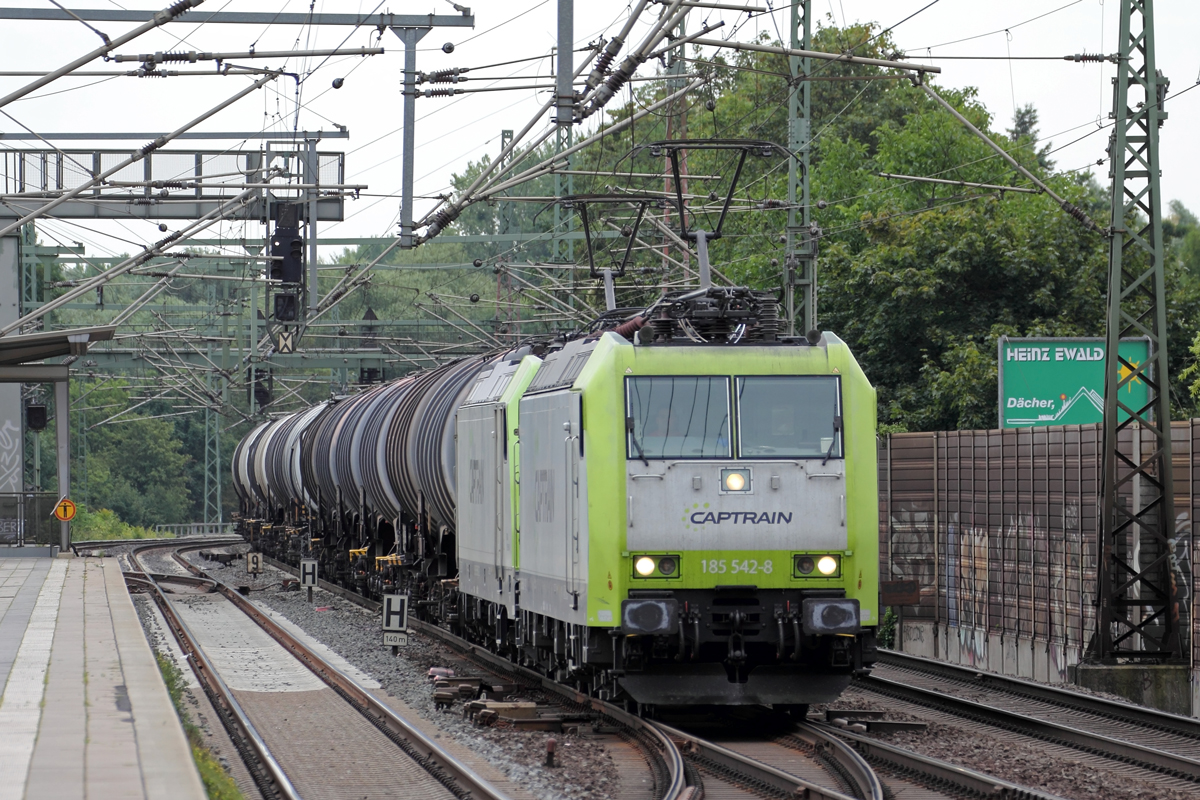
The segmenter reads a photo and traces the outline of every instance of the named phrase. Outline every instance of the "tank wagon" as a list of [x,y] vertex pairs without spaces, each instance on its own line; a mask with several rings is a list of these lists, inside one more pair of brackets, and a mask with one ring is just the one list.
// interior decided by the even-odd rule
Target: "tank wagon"
[[293,563],[303,555],[321,558],[323,576],[368,595],[406,591],[419,615],[587,692],[646,705],[767,703],[792,709],[833,699],[876,658],[878,551],[875,393],[847,346],[832,333],[780,337],[774,297],[745,289],[717,288],[676,295],[581,335],[469,358],[261,424],[240,442],[232,459],[244,533],[261,549]]

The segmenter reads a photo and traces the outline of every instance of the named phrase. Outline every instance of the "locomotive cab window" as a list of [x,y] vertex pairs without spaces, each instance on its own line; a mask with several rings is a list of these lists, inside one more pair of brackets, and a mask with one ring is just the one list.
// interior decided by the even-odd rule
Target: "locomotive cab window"
[[737,378],[737,393],[739,436],[739,458],[841,458],[843,450],[839,379],[834,376],[762,376]]
[[686,459],[727,458],[731,457],[729,398],[729,379],[722,377],[657,377],[632,377],[626,379],[626,416],[627,456],[631,459]]

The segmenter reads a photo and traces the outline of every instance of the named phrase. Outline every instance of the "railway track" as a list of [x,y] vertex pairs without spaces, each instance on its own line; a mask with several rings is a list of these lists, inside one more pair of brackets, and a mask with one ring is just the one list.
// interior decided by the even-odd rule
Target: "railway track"
[[[832,800],[881,800],[885,797],[923,798],[1004,797],[1025,800],[1061,800],[1053,795],[1042,793],[981,773],[818,723],[786,724],[787,731],[751,745],[729,741],[720,735],[701,735],[659,722],[649,723],[620,709],[562,686],[435,626],[410,619],[417,630],[440,639],[469,657],[474,664],[494,671],[497,675],[515,676],[583,706],[590,707],[633,728],[648,727],[669,741],[682,762],[668,769],[671,776],[682,774],[687,787],[671,782],[669,791],[679,790],[677,797],[697,796],[698,788],[708,800],[736,797],[804,797]],[[380,611],[381,604],[335,584],[319,581],[320,587],[370,611]],[[264,556],[269,565],[294,575],[299,571],[285,563]],[[887,777],[882,782],[873,769],[878,767]]]
[[[334,666],[232,589],[206,575],[127,573],[127,581],[135,590],[150,591],[194,666],[201,684],[251,770],[256,784],[265,798],[392,796],[508,800],[502,793],[371,694],[370,690]],[[194,570],[178,552],[216,546],[213,542],[180,546],[176,541],[133,548],[129,558],[138,567],[141,552],[172,547],[180,568]],[[338,730],[337,740],[324,739],[318,747],[308,736],[312,730]],[[224,658],[213,648],[206,652],[204,643],[218,642],[232,657]],[[253,651],[252,663],[235,661]]]
[[[653,797],[657,800],[685,800],[693,795],[682,756],[675,744],[669,737],[639,717],[615,706],[571,689],[458,637],[446,630],[410,617],[409,623],[412,628],[447,645],[476,668],[487,670],[507,680],[514,680],[528,688],[533,688],[566,704],[572,709],[589,711],[616,725],[627,742],[640,750],[653,776]],[[381,604],[334,584],[319,579],[319,587],[370,611],[380,612]],[[291,575],[298,575],[298,570],[283,562],[264,556],[264,562]]]
[[1178,790],[1194,792],[1200,785],[1200,725],[1189,719],[1052,687],[888,652],[870,676],[855,682],[857,687],[867,691],[976,722],[1073,751],[1113,770]]
[[682,722],[677,728],[656,723],[680,744],[689,762],[694,762],[705,778],[706,797],[712,800],[745,796],[801,796],[834,800],[880,800],[884,797],[929,800],[970,797],[1001,797],[1022,800],[1062,800],[1055,796],[972,770],[811,720],[797,724],[756,708],[736,723],[724,717],[697,724]]

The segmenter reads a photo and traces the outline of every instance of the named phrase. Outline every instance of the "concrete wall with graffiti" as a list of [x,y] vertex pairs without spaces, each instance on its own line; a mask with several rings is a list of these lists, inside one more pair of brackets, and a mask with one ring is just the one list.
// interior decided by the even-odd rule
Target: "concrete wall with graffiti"
[[[897,646],[908,652],[1042,681],[1068,682],[1072,667],[1084,659],[1096,628],[1097,578],[1103,433],[1097,425],[1044,428],[897,434],[884,437],[880,449],[881,580],[918,580],[921,603],[894,609],[902,617]],[[1192,668],[1193,708],[1200,707],[1200,625],[1196,613],[1197,580],[1192,566],[1200,539],[1193,530],[1200,504],[1200,419],[1172,424],[1177,534],[1163,553],[1151,541],[1125,541],[1119,552],[1127,561],[1148,564],[1162,555],[1170,566],[1174,596],[1170,611]],[[1151,443],[1128,431],[1120,444],[1127,455]],[[1122,500],[1140,509],[1141,488],[1131,481]]]

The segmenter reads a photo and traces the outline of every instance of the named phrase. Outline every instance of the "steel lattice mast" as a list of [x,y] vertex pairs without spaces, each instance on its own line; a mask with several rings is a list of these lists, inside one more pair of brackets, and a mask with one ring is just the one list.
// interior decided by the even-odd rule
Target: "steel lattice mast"
[[[1152,0],[1123,0],[1120,27],[1120,57],[1117,64],[1110,157],[1112,183],[1104,429],[1104,486],[1102,510],[1102,548],[1099,579],[1098,641],[1092,643],[1092,653],[1107,661],[1119,658],[1177,659],[1182,654],[1177,620],[1173,615],[1172,545],[1175,535],[1166,314],[1160,187],[1159,130],[1166,116],[1162,106],[1169,83],[1156,68]],[[1121,358],[1117,348],[1122,337],[1148,337],[1150,358],[1144,364]],[[1123,402],[1121,391],[1136,380],[1148,388],[1145,406],[1130,407]],[[1129,432],[1140,447],[1120,449],[1123,433]]]
[[[810,194],[808,175],[811,141],[811,58],[792,55],[788,57],[792,86],[789,96],[788,132],[788,148],[796,157],[789,159],[788,206],[784,268],[785,300],[789,334],[804,333],[816,326],[815,303],[816,286],[815,269],[817,239],[811,227]],[[792,0],[790,17],[790,49],[811,50],[811,19],[808,0]],[[798,288],[800,292],[799,305],[796,296]]]

